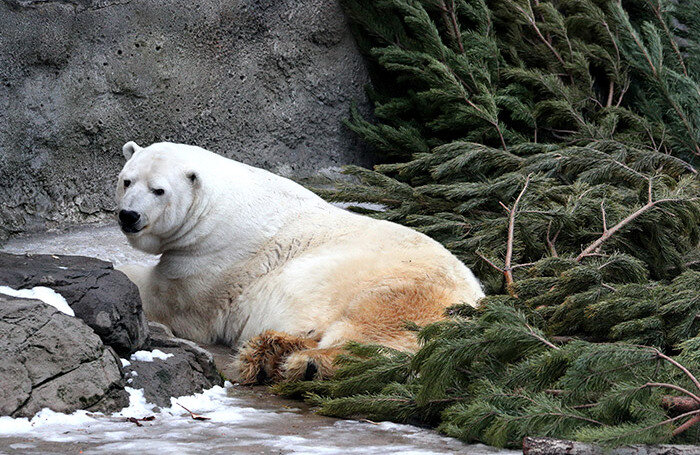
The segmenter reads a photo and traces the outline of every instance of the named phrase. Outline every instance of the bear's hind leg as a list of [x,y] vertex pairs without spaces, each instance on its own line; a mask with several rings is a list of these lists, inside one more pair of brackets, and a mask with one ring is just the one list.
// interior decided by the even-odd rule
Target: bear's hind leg
[[283,379],[283,365],[286,357],[296,351],[313,349],[319,344],[313,339],[294,336],[283,332],[268,330],[246,342],[239,351],[237,356],[236,365],[240,375],[239,382],[248,385],[270,382],[277,382]]
[[415,332],[407,329],[406,322],[413,322],[421,326],[443,319],[445,309],[453,300],[447,291],[439,286],[426,286],[421,282],[409,282],[403,286],[385,287],[379,292],[371,293],[364,299],[357,301],[353,311],[348,311],[344,318],[333,323],[328,327],[319,342],[313,349],[297,350],[288,355],[282,366],[281,371],[284,380],[292,381],[330,378],[336,370],[335,358],[343,352],[343,346],[350,341],[368,344],[376,344],[406,352],[415,352],[420,346]]

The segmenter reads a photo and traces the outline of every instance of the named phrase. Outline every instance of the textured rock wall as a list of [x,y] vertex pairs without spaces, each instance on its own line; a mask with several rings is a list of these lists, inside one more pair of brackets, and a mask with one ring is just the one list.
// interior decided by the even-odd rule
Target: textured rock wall
[[15,299],[0,295],[0,385],[0,415],[11,415],[17,417],[30,417],[46,406],[55,411],[69,413],[79,409],[87,409],[95,411],[114,411],[128,405],[128,396],[123,388],[124,384],[119,360],[111,349],[103,345],[99,337],[86,325],[76,318],[68,316],[39,301],[26,299]]
[[0,5],[0,223],[0,240],[13,232],[33,231],[63,223],[98,219],[113,209],[113,186],[122,163],[121,144],[132,139],[143,145],[164,140],[197,144],[227,156],[289,176],[306,177],[332,167],[350,163],[367,164],[366,152],[342,123],[353,100],[367,106],[363,89],[369,78],[337,1],[301,0],[1,0]]

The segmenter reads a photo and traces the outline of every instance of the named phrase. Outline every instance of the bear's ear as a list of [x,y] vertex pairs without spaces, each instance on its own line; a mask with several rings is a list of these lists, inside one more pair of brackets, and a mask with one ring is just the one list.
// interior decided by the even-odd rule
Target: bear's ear
[[188,172],[187,172],[186,176],[187,178],[194,187],[198,187],[200,184],[200,179],[196,172],[192,171]]
[[139,145],[132,141],[130,141],[123,145],[122,150],[123,154],[127,161],[132,157],[134,153],[138,152],[141,148]]

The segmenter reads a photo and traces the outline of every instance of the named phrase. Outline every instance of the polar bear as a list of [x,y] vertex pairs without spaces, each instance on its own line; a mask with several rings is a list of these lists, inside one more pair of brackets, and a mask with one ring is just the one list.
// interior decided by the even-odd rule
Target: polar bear
[[484,293],[471,271],[436,241],[407,227],[353,213],[332,205],[297,183],[269,172],[218,155],[198,147],[164,142],[143,148],[130,141],[122,147],[126,163],[117,180],[118,222],[133,248],[162,256],[155,267],[127,266],[122,269],[138,286],[147,318],[168,325],[179,336],[202,343],[221,343],[240,348],[237,359],[242,383],[321,378],[333,375],[333,359],[348,341],[379,344],[407,352],[418,348],[415,332],[406,330],[407,321],[423,325],[442,319],[447,306],[464,303],[475,306]]

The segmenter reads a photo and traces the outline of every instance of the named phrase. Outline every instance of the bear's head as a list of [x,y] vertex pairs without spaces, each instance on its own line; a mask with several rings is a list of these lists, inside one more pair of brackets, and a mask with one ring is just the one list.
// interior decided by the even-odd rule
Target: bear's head
[[179,159],[178,153],[170,153],[169,143],[159,143],[143,148],[131,141],[123,145],[123,153],[127,161],[119,175],[116,192],[119,224],[132,246],[149,253],[156,254],[161,253],[168,242],[179,236],[188,223],[188,214],[196,199],[200,185],[198,172],[192,168],[191,160]]

